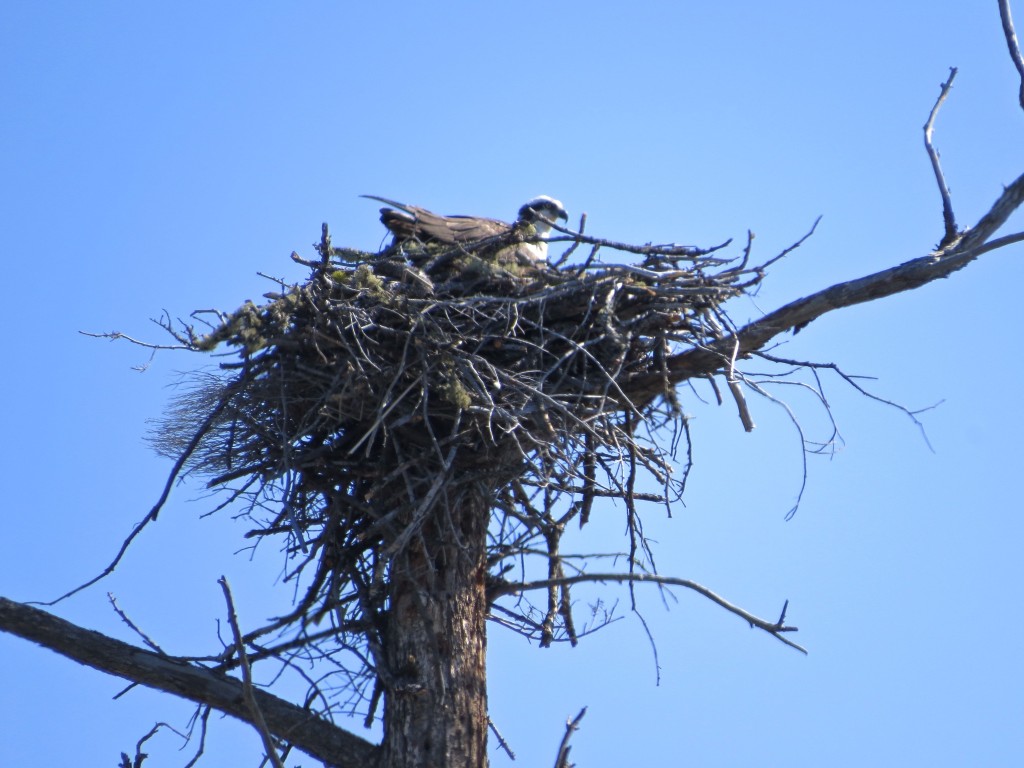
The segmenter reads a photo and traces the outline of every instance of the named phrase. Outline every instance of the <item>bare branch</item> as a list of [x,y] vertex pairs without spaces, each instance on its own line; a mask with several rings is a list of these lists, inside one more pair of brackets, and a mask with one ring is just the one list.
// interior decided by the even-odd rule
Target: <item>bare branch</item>
[[678,586],[695,591],[723,608],[747,621],[751,626],[767,632],[785,644],[807,654],[806,649],[784,637],[781,633],[798,631],[796,627],[785,626],[781,620],[773,622],[762,619],[723,598],[704,586],[691,580],[645,573],[605,573],[601,574],[586,573],[557,579],[540,580],[502,585],[497,591],[503,594],[516,594],[522,592],[549,588],[553,585],[573,584],[585,582],[650,583],[666,586]]
[[262,712],[255,698],[251,670],[240,628],[231,590],[226,577],[222,575],[218,580],[224,594],[227,605],[228,619],[234,638],[242,675],[242,687],[246,706],[249,711],[252,723],[262,739],[266,756],[276,768],[284,768],[272,735],[269,730]]
[[136,746],[134,759],[130,759],[126,753],[121,752],[121,766],[118,768],[141,768],[144,762],[148,758],[148,754],[142,751],[145,743],[155,736],[161,729],[165,729],[169,730],[187,742],[188,738],[187,736],[165,722],[157,722],[146,735],[137,742]]
[[996,233],[1024,201],[1024,175],[1021,175],[1010,184],[993,204],[990,209],[978,222],[974,227],[966,231],[957,247],[949,256],[959,256],[963,261],[948,273],[937,276],[943,277],[955,270],[963,267],[978,255],[991,249],[980,250],[986,241]]
[[211,426],[216,423],[222,411],[226,408],[229,400],[227,392],[204,419],[201,426],[196,432],[178,457],[166,481],[160,497],[144,518],[140,520],[124,540],[115,556],[102,572],[52,601],[37,603],[43,605],[52,606],[95,584],[113,573],[134,540],[146,526],[155,521],[170,495],[171,490],[193,453],[203,440]]
[[943,401],[912,410],[905,406],[877,395],[873,393],[858,383],[856,379],[863,379],[868,377],[848,374],[835,363],[817,363],[809,361],[801,361],[783,358],[763,352],[755,352],[756,356],[772,362],[813,370],[817,379],[817,371],[821,369],[831,370],[862,395],[872,400],[896,409],[908,417],[918,429],[926,445],[931,452],[935,452],[923,423],[916,417],[920,414],[938,407]]
[[942,201],[944,234],[939,246],[944,246],[953,241],[958,233],[949,190],[940,165],[938,152],[934,148],[932,141],[934,123],[940,108],[948,95],[957,72],[957,68],[951,66],[949,77],[941,86],[940,93],[923,128],[925,145],[939,189]]
[[586,713],[588,707],[583,707],[576,717],[566,722],[566,730],[559,747],[554,768],[572,768],[568,760],[569,753],[571,748],[569,742],[572,736],[578,729],[579,725]]
[[108,592],[107,595],[109,601],[115,612],[122,620],[126,624],[141,638],[144,643],[154,651],[163,655],[167,655],[159,645],[140,629],[127,615],[119,606],[113,593]]
[[188,737],[191,740],[197,721],[199,725],[199,738],[195,753],[187,764],[182,768],[193,768],[198,764],[204,753],[205,749],[209,718],[213,710],[210,706],[204,705],[199,705],[190,722],[190,726]]
[[[986,245],[986,241],[1024,201],[1024,174],[1008,186],[978,223],[945,248],[870,275],[838,284],[792,302],[747,325],[721,340],[674,355],[666,360],[669,379],[674,382],[714,374],[727,365],[739,344],[738,356],[743,357],[762,348],[775,337],[792,329],[800,329],[828,312],[918,288],[928,283],[948,276],[965,267],[980,255],[997,247],[996,242]],[[630,394],[634,403],[641,402],[644,395],[650,398],[656,397],[662,388],[663,380],[660,374],[644,372],[623,383],[623,390]],[[999,240],[1000,246],[1020,241],[1017,235]]]
[[1024,110],[1024,61],[1015,31],[1012,19],[1009,0],[999,0],[999,10],[1004,34],[1011,58],[1021,78],[1021,83],[1019,93],[1019,102]]
[[498,746],[507,754],[510,759],[514,761],[516,760],[516,756],[507,742],[495,725],[493,721],[489,717],[488,722],[488,726],[498,741]]
[[172,345],[164,344],[157,344],[137,339],[121,332],[114,331],[110,332],[95,332],[79,331],[80,334],[92,338],[104,338],[112,341],[123,340],[137,346],[156,351],[161,350],[194,351],[194,347],[187,344],[176,344]]
[[[0,630],[29,640],[76,661],[104,672],[207,705],[252,725],[252,716],[246,705],[242,683],[234,678],[214,673],[200,666],[152,652],[83,628],[36,608],[0,597]],[[376,746],[316,716],[307,710],[256,688],[252,693],[271,732],[319,760],[345,768],[362,768],[375,760]]]
[[[815,233],[818,225],[821,221],[821,216],[819,215],[812,224],[811,228],[801,237],[796,241],[765,262],[757,266],[756,271],[759,274],[763,273],[768,267],[781,260],[800,247]],[[743,256],[742,266],[745,267],[749,257],[752,245],[753,237],[753,233],[748,231],[748,241]]]
[[976,249],[974,255],[979,256],[990,251],[995,250],[1020,242],[1024,242],[1024,232],[1020,232],[995,239]]
[[574,231],[542,216],[538,217],[554,230],[563,233],[563,237],[546,237],[548,243],[567,242],[576,245],[582,243],[602,248],[641,255],[668,258],[673,257],[686,260],[700,260],[706,263],[726,263],[727,260],[713,260],[705,258],[710,254],[726,248],[732,241],[731,239],[710,248],[699,248],[695,246],[673,244],[645,245],[638,245],[599,238],[584,234],[582,231]]

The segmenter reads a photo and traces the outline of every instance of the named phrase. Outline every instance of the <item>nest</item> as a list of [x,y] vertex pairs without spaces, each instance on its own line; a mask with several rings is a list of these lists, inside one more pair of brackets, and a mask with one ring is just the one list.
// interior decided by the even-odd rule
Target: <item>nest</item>
[[[589,257],[573,266],[538,266],[501,260],[503,241],[454,248],[407,243],[376,254],[333,248],[325,225],[317,261],[296,260],[311,268],[309,280],[217,318],[205,336],[188,327],[177,336],[197,350],[232,347],[238,355],[180,399],[155,436],[158,449],[183,460],[183,467],[246,502],[258,540],[277,536],[293,559],[292,577],[306,574],[296,611],[277,625],[300,624],[304,632],[329,615],[334,635],[357,648],[375,612],[385,610],[381,587],[394,556],[468,494],[485,499],[490,511],[487,550],[493,596],[508,594],[514,569],[524,579],[532,556],[550,579],[566,572],[558,542],[569,521],[586,522],[595,499],[607,496],[624,499],[629,521],[631,567],[641,564],[644,546],[635,509],[639,501],[667,502],[680,491],[685,472],[673,474],[673,440],[653,440],[658,427],[686,430],[664,362],[671,353],[719,338],[724,320],[720,305],[760,280],[760,272],[692,248],[621,245],[570,234],[570,253],[583,242],[591,247]],[[491,606],[494,617],[543,643],[576,638],[566,587],[542,605]],[[601,265],[597,250],[621,249],[640,256],[636,265]],[[655,390],[631,391],[629,381],[660,379],[665,383]],[[636,478],[647,472],[662,492],[639,492]]]

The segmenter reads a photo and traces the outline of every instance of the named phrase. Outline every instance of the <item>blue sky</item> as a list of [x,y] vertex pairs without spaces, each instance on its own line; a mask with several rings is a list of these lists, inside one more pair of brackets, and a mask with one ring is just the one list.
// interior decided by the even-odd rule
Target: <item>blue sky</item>
[[[384,235],[368,192],[448,211],[510,218],[525,199],[547,192],[588,218],[588,232],[620,240],[712,244],[756,232],[756,255],[770,257],[824,216],[815,237],[773,270],[757,298],[729,308],[737,323],[816,289],[925,254],[942,236],[939,200],[921,141],[921,127],[951,65],[961,70],[935,133],[961,225],[973,223],[1024,166],[1023,120],[994,2],[730,3],[191,3],[20,3],[0,10],[0,230],[7,263],[4,474],[5,534],[0,542],[0,595],[47,600],[96,573],[155,500],[170,466],[143,443],[148,420],[159,415],[181,371],[217,362],[94,340],[78,332],[115,330],[158,341],[153,316],[235,306],[274,287],[256,273],[302,279],[288,253],[309,254],[325,220],[339,243],[373,250]],[[573,648],[538,649],[495,628],[489,637],[491,714],[523,765],[551,764],[566,718],[589,706],[572,753],[580,766],[686,763],[703,766],[1011,765],[1024,759],[1020,501],[1021,363],[1014,346],[1024,248],[995,252],[941,284],[827,317],[786,342],[786,356],[839,363],[847,372],[877,377],[871,391],[912,408],[943,403],[923,416],[933,453],[906,416],[826,379],[827,392],[846,443],[833,458],[811,458],[807,490],[796,518],[785,523],[802,476],[798,437],[778,405],[752,398],[757,431],[745,434],[731,407],[715,408],[683,390],[697,457],[684,508],[647,515],[662,572],[697,580],[756,613],[773,617],[787,598],[806,658],[688,593],[666,612],[657,593],[640,594],[657,645],[661,685],[642,625],[631,615]],[[223,607],[217,576],[232,580],[243,621],[259,622],[288,603],[276,551],[236,554],[245,523],[200,516],[210,506],[195,486],[184,486],[113,577],[55,610],[72,621],[134,641],[106,603],[106,592],[172,654],[213,650]],[[0,731],[10,765],[111,765],[160,719],[183,728],[191,706],[139,689],[113,702],[123,684],[14,638],[0,635]],[[256,764],[259,740],[246,726],[217,720],[208,739],[206,765]],[[576,541],[580,550],[607,550],[622,539],[622,511],[608,506]],[[191,750],[166,733],[150,744],[147,768],[183,765]],[[825,425],[808,398],[786,391],[806,428],[821,437]],[[609,588],[602,599],[626,605],[625,591]],[[511,764],[492,748],[492,765]]]

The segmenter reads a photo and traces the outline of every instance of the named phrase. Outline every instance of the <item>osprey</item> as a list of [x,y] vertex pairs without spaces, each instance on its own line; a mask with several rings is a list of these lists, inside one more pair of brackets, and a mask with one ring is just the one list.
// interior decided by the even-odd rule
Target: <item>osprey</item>
[[511,224],[494,219],[461,215],[443,216],[422,208],[371,195],[362,196],[385,203],[390,207],[381,209],[381,221],[394,236],[395,242],[410,240],[426,243],[437,243],[455,245],[470,245],[512,233],[518,229],[527,241],[515,243],[510,254],[501,249],[498,260],[506,259],[534,265],[543,264],[547,258],[547,243],[545,239],[552,229],[550,221],[567,221],[567,214],[561,202],[545,195],[534,198],[520,207],[517,221]]

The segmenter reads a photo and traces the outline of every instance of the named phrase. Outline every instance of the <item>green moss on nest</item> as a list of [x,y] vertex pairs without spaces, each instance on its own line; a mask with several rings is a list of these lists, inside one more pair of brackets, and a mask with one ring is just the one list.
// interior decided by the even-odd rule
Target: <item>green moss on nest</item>
[[441,389],[441,393],[446,401],[460,410],[468,409],[472,404],[472,400],[470,394],[462,384],[453,372],[443,383]]

